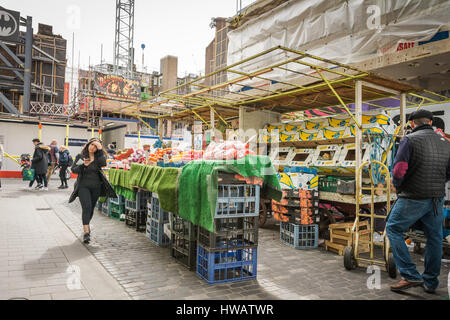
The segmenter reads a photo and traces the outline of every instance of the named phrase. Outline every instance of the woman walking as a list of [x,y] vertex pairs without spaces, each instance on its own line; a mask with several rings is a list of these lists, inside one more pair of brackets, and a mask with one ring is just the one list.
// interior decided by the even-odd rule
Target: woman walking
[[31,168],[35,169],[35,174],[36,180],[38,184],[35,189],[38,190],[48,190],[48,183],[46,175],[48,168],[48,152],[50,148],[42,143],[41,143],[39,139],[34,139],[33,142],[35,146],[35,150],[33,155]]
[[104,174],[101,168],[106,166],[106,154],[100,140],[94,137],[85,145],[81,152],[76,158],[72,167],[72,172],[78,175],[74,190],[69,200],[69,204],[74,201],[78,196],[82,207],[82,220],[84,232],[83,240],[85,244],[90,242],[91,231],[89,225],[92,219],[96,203],[99,197],[117,198],[117,196]]
[[69,153],[68,149],[64,146],[60,146],[59,151],[59,161],[58,165],[60,169],[59,174],[61,185],[57,188],[60,189],[67,189],[68,187],[66,174],[68,166],[69,166]]

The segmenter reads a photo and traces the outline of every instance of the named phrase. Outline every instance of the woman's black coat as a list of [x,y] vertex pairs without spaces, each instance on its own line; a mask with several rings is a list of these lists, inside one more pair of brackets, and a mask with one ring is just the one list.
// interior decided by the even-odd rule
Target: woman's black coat
[[35,148],[35,149],[32,160],[32,164],[31,168],[35,170],[35,174],[46,174],[48,169],[48,152],[50,148],[47,146],[41,143],[39,143]]
[[[106,166],[106,158],[102,150],[99,150],[95,153],[93,162],[96,166],[101,179],[101,191],[100,196],[103,197],[113,198],[117,198],[117,195],[106,177],[103,172],[101,168]],[[78,161],[83,158],[80,153],[75,159],[72,168],[71,167],[72,172],[78,175],[77,180],[74,187],[74,190],[68,202],[71,203],[78,197],[79,184],[83,176],[85,167],[84,163],[77,165]]]

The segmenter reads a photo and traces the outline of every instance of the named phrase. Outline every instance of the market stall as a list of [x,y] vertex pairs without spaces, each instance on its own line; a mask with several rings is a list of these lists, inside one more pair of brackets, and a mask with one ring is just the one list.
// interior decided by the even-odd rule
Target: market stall
[[[252,176],[264,179],[260,196],[272,200],[267,211],[267,202],[262,202],[258,209],[263,212],[263,221],[269,211],[280,224],[280,241],[297,249],[317,248],[320,234],[327,241],[326,248],[339,254],[350,253],[350,265],[378,265],[388,271],[389,244],[385,235],[383,222],[395,197],[388,178],[398,139],[406,133],[406,108],[417,109],[450,101],[445,96],[422,90],[418,87],[285,47],[277,46],[215,72],[164,92],[141,103],[124,107],[124,113],[138,117],[155,107],[177,105],[178,112],[157,115],[156,119],[182,119],[188,121],[201,120],[204,129],[210,131],[214,138],[223,139],[223,132],[213,131],[220,125],[230,128],[230,121],[240,119],[236,142],[223,142],[217,149],[214,142],[202,153],[189,152],[188,161],[174,169],[179,173],[178,188],[171,200],[159,198],[161,206],[179,217],[212,233],[217,231],[217,219],[214,215],[219,203],[216,169],[226,164],[227,170],[248,178]],[[142,170],[134,184],[166,198],[174,188],[158,188],[158,183],[150,183],[143,177],[157,175],[158,170],[133,164],[130,171]],[[273,164],[276,171],[262,178],[258,165],[253,159],[250,165],[238,160],[252,157]],[[203,82],[220,72],[228,74],[226,82],[206,87]],[[173,157],[172,151],[165,157],[160,150],[149,165],[167,165]],[[188,95],[178,95],[173,93],[184,86],[194,88]],[[389,113],[396,109],[400,109],[400,122],[395,124]],[[219,252],[206,250],[203,261],[208,261],[212,254],[220,256]],[[376,258],[378,245],[382,248],[383,259]],[[366,251],[366,257],[360,258],[359,251]],[[198,274],[211,282],[197,267]],[[273,188],[278,182],[282,189]]]

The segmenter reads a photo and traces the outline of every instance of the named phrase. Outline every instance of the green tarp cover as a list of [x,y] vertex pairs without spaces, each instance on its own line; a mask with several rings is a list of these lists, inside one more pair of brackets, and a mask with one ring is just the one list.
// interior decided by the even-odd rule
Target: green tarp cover
[[129,170],[111,169],[109,171],[109,180],[110,184],[114,186],[119,186],[130,190],[134,190],[130,183],[130,172]]
[[277,173],[273,166],[269,157],[265,156],[257,156],[249,155],[242,159],[236,160],[193,161],[183,167],[178,186],[178,214],[183,218],[214,233],[214,218],[216,206],[218,190],[218,172],[236,173],[246,177],[259,177],[264,179],[261,196],[278,201],[282,198],[281,186],[277,177]]
[[109,169],[109,181],[115,190],[116,194],[124,196],[127,200],[134,201],[136,197],[134,189],[130,183],[130,172],[131,171],[127,170]]
[[167,168],[143,165],[141,164],[131,164],[130,177],[129,181],[131,185],[139,187],[158,194],[160,205],[163,210],[175,213],[178,211],[177,204],[177,193],[178,179],[181,173],[181,169],[177,168]]
[[120,186],[113,186],[113,188],[117,195],[121,195],[122,196],[126,199],[131,201],[135,201],[136,197],[136,192]]

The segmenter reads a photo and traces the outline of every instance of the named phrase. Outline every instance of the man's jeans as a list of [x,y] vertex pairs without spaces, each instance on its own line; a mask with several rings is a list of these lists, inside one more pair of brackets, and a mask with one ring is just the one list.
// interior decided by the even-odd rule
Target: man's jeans
[[[439,283],[438,278],[440,273],[442,254],[442,244],[443,238],[442,229],[444,198],[438,199],[437,204],[437,214],[433,208],[433,199],[415,200],[403,198],[399,198],[392,209],[386,227],[386,233],[390,241],[395,263],[401,275],[405,280],[414,281],[423,281],[428,289],[436,289]],[[406,231],[418,221],[422,221],[423,229],[427,240],[425,252],[424,265],[425,269],[423,275],[418,272],[415,265],[412,261],[402,233]]]

